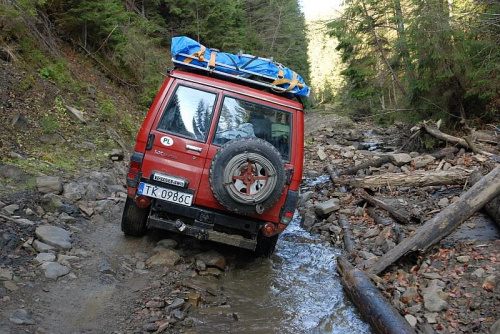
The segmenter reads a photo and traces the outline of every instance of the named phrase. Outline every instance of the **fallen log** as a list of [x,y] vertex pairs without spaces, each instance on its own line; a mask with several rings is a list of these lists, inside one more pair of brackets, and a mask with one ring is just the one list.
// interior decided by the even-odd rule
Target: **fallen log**
[[349,223],[347,218],[344,214],[340,214],[339,217],[339,222],[341,226],[343,233],[344,248],[349,255],[354,249],[354,244],[351,232],[349,228]]
[[352,187],[365,188],[374,188],[384,186],[397,186],[420,187],[439,185],[450,185],[465,184],[470,174],[470,171],[462,169],[450,169],[446,171],[424,171],[420,170],[414,171],[408,174],[404,173],[391,173],[369,176],[362,178],[356,178],[348,180],[337,181],[342,185],[348,185]]
[[[500,196],[497,196],[484,206],[484,208],[487,214],[500,226]],[[477,170],[471,174],[469,181],[470,185],[472,186],[478,182],[479,182],[482,177],[481,171]]]
[[469,141],[463,138],[456,137],[442,132],[437,128],[432,126],[425,122],[422,125],[426,132],[430,135],[438,139],[451,143],[457,144],[465,148],[472,150],[473,152],[489,156],[494,155],[491,153],[480,149],[474,145]]
[[344,289],[358,309],[362,316],[371,326],[374,332],[382,334],[407,334],[416,332],[391,304],[387,302],[385,298],[364,272],[358,269],[354,268],[344,256],[337,257],[337,267]]
[[357,193],[358,195],[370,204],[374,206],[379,207],[387,211],[399,222],[403,224],[408,224],[412,222],[412,218],[409,213],[403,210],[394,208],[383,201],[378,199],[371,196],[364,190],[360,189]]
[[359,170],[364,169],[371,167],[379,167],[386,163],[390,162],[390,156],[386,155],[382,156],[381,156],[377,159],[372,159],[360,164],[357,166],[353,166],[343,170],[337,171],[336,174],[337,177],[343,175],[355,175]]
[[450,160],[453,159],[455,153],[456,153],[459,151],[457,147],[451,146],[430,154],[429,155],[434,157],[437,160],[445,158],[450,159]]
[[473,214],[494,198],[500,195],[500,167],[496,167],[466,192],[461,195],[459,199],[451,204],[420,227],[414,235],[404,240],[377,260],[367,272],[373,274],[379,274],[402,256],[411,251],[425,252],[442,239],[448,235]]
[[383,217],[378,214],[377,213],[374,207],[368,207],[367,210],[368,214],[372,217],[375,223],[385,226],[391,225],[394,222],[390,219],[388,219]]

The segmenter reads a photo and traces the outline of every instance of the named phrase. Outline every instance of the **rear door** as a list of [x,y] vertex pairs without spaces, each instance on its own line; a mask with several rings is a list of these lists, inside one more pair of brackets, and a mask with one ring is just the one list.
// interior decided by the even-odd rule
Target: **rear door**
[[156,182],[151,182],[164,187],[194,194],[194,190],[198,189],[209,147],[207,141],[214,112],[217,102],[217,90],[192,83],[186,84],[181,82],[172,88],[173,92],[161,106],[162,111],[153,124],[149,137],[142,166],[143,178],[148,178]]

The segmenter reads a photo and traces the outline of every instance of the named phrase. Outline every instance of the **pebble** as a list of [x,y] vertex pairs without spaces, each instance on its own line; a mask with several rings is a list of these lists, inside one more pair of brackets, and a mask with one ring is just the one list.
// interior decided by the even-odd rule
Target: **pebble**
[[45,275],[47,278],[56,279],[63,276],[68,274],[70,271],[69,267],[64,266],[59,263],[55,262],[46,262],[41,265],[41,269],[45,270]]
[[417,319],[412,315],[409,314],[405,315],[406,322],[407,321],[410,325],[410,326],[414,328],[416,326],[417,322]]

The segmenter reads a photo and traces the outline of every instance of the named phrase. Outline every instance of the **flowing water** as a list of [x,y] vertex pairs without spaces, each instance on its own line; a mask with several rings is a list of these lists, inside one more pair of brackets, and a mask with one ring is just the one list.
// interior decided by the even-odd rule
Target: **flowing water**
[[200,333],[346,333],[352,332],[361,333],[371,333],[368,325],[361,320],[354,307],[347,299],[336,271],[336,257],[340,250],[322,245],[317,238],[313,237],[299,226],[299,216],[295,219],[279,239],[275,253],[270,259],[242,260],[221,279],[230,307],[224,316],[214,318],[213,316],[196,316],[201,321],[193,329]]

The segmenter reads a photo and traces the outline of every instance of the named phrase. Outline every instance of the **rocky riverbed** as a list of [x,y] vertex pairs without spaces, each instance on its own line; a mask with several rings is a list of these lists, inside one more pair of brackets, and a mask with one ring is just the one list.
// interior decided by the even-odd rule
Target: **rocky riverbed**
[[[352,263],[361,269],[368,268],[379,257],[416,231],[422,223],[458,198],[463,190],[462,186],[398,187],[379,187],[370,194],[418,218],[409,224],[400,224],[380,209],[374,209],[383,220],[377,224],[369,214],[370,208],[347,183],[333,184],[325,168],[330,165],[339,170],[356,165],[401,145],[401,128],[380,129],[365,123],[352,124],[331,114],[325,116],[311,115],[307,117],[306,165],[300,207],[294,223],[280,238],[275,255],[270,259],[255,259],[247,252],[221,245],[151,230],[145,238],[127,238],[120,232],[119,225],[125,196],[124,177],[127,163],[121,151],[110,152],[108,165],[98,170],[81,170],[79,175],[44,176],[32,179],[37,190],[3,195],[0,200],[0,333],[205,333],[210,332],[265,333],[343,333],[354,330],[360,333],[369,333],[370,329],[344,294],[337,274],[335,257],[343,252],[345,231],[339,220],[346,218],[353,241]],[[405,257],[378,276],[371,276],[379,289],[406,320],[420,333],[497,333],[494,324],[499,316],[498,274],[500,269],[499,231],[481,211],[468,220],[455,232],[427,253]],[[387,173],[459,168],[471,170],[485,163],[486,157],[459,150],[452,155],[436,160],[425,154],[410,152],[378,167],[357,171],[357,177]],[[14,182],[31,177],[13,165],[0,165],[0,176]]]

